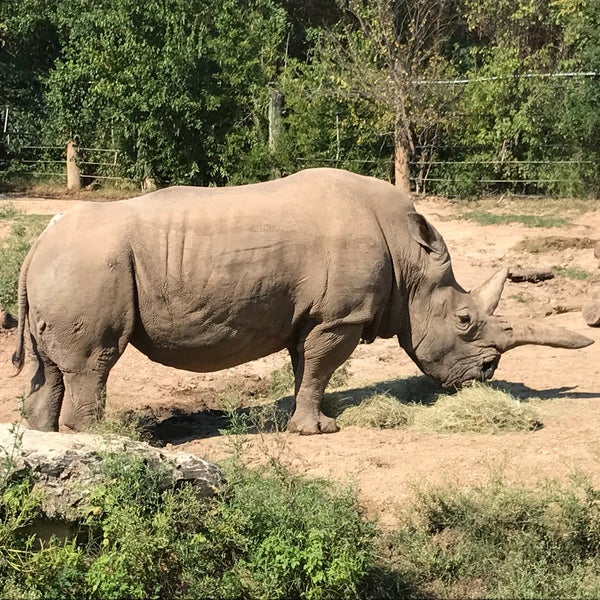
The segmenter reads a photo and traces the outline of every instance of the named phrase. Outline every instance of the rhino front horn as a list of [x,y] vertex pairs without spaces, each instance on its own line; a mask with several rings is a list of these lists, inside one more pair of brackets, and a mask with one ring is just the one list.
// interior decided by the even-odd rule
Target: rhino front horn
[[508,268],[503,268],[496,272],[493,276],[480,286],[472,291],[472,295],[476,298],[483,312],[487,316],[492,315],[498,304],[503,290],[504,284],[508,275]]
[[502,330],[496,345],[500,353],[505,352],[515,347],[529,344],[549,346],[558,348],[573,349],[584,348],[594,343],[594,340],[582,335],[563,328],[525,321],[517,320],[509,324],[504,322],[501,326]]

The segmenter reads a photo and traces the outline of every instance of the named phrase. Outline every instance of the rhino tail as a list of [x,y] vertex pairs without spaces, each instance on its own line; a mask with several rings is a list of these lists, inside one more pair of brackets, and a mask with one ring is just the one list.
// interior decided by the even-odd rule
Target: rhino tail
[[16,370],[13,376],[17,376],[22,371],[25,360],[25,341],[26,329],[29,330],[28,323],[28,311],[29,307],[27,291],[27,275],[32,257],[37,246],[37,240],[36,240],[26,257],[21,267],[18,285],[18,314],[17,337],[17,347],[12,356],[12,363]]

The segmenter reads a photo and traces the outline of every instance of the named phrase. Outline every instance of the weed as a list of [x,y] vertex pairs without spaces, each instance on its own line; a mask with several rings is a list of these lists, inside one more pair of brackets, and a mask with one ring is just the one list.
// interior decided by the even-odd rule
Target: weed
[[8,202],[0,204],[0,220],[11,220],[15,218],[19,213],[18,209],[13,205],[15,204]]
[[22,534],[22,525],[35,514],[36,504],[24,485],[12,485],[0,499],[0,515],[19,514],[21,521],[9,522],[5,516],[0,522],[0,580],[6,582],[13,598],[160,598],[166,600],[178,598],[352,598],[376,561],[374,552],[375,526],[364,518],[356,502],[356,491],[321,480],[307,480],[290,474],[284,468],[249,470],[237,462],[226,467],[228,484],[219,496],[200,499],[191,485],[163,490],[162,473],[139,458],[119,454],[107,456],[104,462],[105,483],[92,492],[79,524],[79,535],[63,541],[52,538],[34,550],[33,539]]
[[[291,364],[289,363],[280,368],[271,372],[269,380],[268,394],[273,400],[289,394],[293,394],[294,388],[294,376]],[[333,373],[328,385],[328,389],[334,389],[344,387],[348,382],[351,376],[348,360]]]
[[520,303],[527,303],[531,301],[531,299],[526,296],[522,293],[516,293],[518,294],[511,295],[510,298]]
[[569,279],[580,280],[587,280],[592,276],[586,271],[582,270],[575,267],[555,266],[551,269],[557,276],[561,276]]

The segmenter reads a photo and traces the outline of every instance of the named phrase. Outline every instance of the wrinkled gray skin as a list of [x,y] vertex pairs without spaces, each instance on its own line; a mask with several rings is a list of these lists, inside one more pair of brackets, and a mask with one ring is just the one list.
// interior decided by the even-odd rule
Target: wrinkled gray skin
[[221,370],[288,348],[294,368],[296,407],[287,429],[304,434],[337,431],[336,422],[320,411],[321,398],[331,375],[350,355],[360,340],[397,336],[401,346],[424,372],[447,387],[492,377],[502,351],[526,342],[576,348],[592,341],[567,331],[524,323],[511,325],[492,315],[500,297],[507,271],[501,271],[475,292],[467,293],[455,281],[447,248],[437,232],[395,187],[382,181],[332,169],[312,169],[272,182],[239,187],[215,188],[174,187],[122,202],[79,205],[54,221],[36,241],[21,270],[19,301],[19,342],[13,361],[18,370],[24,365],[24,348],[33,367],[31,391],[24,405],[29,426],[54,431],[60,426],[80,431],[103,414],[105,385],[109,372],[129,342],[154,361],[177,368],[201,372]]

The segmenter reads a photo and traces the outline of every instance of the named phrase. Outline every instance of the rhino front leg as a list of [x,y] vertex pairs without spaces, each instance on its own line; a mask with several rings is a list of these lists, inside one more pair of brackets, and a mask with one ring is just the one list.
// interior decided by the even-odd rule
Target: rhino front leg
[[63,376],[57,365],[48,359],[39,355],[30,356],[33,373],[30,392],[24,403],[24,416],[30,428],[45,431],[58,431],[59,416],[64,396],[64,389]]
[[319,325],[310,331],[299,343],[295,354],[290,350],[295,373],[296,405],[295,410],[288,424],[288,431],[305,435],[321,433],[332,433],[339,430],[334,419],[322,414],[321,403],[324,391],[333,373],[351,354],[359,342],[362,331],[362,325],[341,325],[335,326]]

